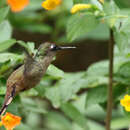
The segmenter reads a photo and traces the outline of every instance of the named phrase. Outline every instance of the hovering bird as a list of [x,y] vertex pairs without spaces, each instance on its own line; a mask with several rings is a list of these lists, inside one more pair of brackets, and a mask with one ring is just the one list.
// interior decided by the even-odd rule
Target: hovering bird
[[41,44],[39,48],[38,49],[37,53],[33,56],[31,56],[28,52],[25,61],[25,63],[13,72],[12,73],[7,80],[7,85],[6,83],[7,88],[5,96],[5,99],[2,107],[0,111],[0,117],[5,112],[8,106],[12,101],[16,94],[17,94],[23,91],[30,89],[34,87],[38,84],[45,73],[48,67],[53,60],[54,56],[55,56],[57,51],[60,50],[72,48],[76,48],[74,47],[68,47],[58,46],[53,43],[46,42],[46,43]]

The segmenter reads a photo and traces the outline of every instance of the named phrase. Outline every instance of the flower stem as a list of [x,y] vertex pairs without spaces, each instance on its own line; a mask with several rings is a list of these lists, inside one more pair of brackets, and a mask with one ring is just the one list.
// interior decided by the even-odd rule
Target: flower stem
[[113,59],[114,45],[114,40],[113,31],[114,30],[110,29],[110,33],[109,48],[109,83],[107,93],[108,91],[108,98],[107,105],[107,109],[106,124],[106,130],[110,130],[110,123],[111,125],[110,121],[111,123],[112,111],[112,102],[113,98],[112,93],[113,77]]

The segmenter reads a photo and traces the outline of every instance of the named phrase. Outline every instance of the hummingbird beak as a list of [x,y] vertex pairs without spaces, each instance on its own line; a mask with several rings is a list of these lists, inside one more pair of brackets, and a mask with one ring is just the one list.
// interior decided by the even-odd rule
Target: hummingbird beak
[[73,46],[59,46],[58,45],[57,50],[62,50],[71,49],[75,49],[77,47]]

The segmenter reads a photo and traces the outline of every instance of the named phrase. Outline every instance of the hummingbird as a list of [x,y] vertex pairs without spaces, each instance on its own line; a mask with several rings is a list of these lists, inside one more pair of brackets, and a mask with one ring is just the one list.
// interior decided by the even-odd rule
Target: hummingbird
[[53,60],[54,56],[56,56],[57,51],[71,48],[75,48],[76,47],[71,47],[57,46],[56,44],[47,42],[42,44],[41,44],[38,49],[35,55],[33,56],[28,53],[27,54],[24,64],[22,65],[17,69],[13,72],[12,73],[7,80],[6,86],[7,86],[4,102],[0,111],[0,116],[4,114],[8,106],[12,101],[15,96],[19,93],[32,88],[36,86],[38,84],[45,73],[48,67]]

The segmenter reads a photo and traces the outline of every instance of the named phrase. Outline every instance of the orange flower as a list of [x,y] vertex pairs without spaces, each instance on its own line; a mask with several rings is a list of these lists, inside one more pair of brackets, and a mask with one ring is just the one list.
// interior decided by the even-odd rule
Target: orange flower
[[21,117],[19,117],[7,112],[1,119],[2,120],[2,124],[6,127],[4,128],[7,128],[7,130],[13,130],[13,128],[14,128],[18,125],[19,125],[21,121]]
[[29,0],[7,0],[7,4],[11,7],[11,9],[13,12],[17,12],[21,11],[29,4]]
[[46,0],[42,3],[42,7],[46,9],[47,10],[52,10],[56,8],[57,6],[61,4],[61,0]]

